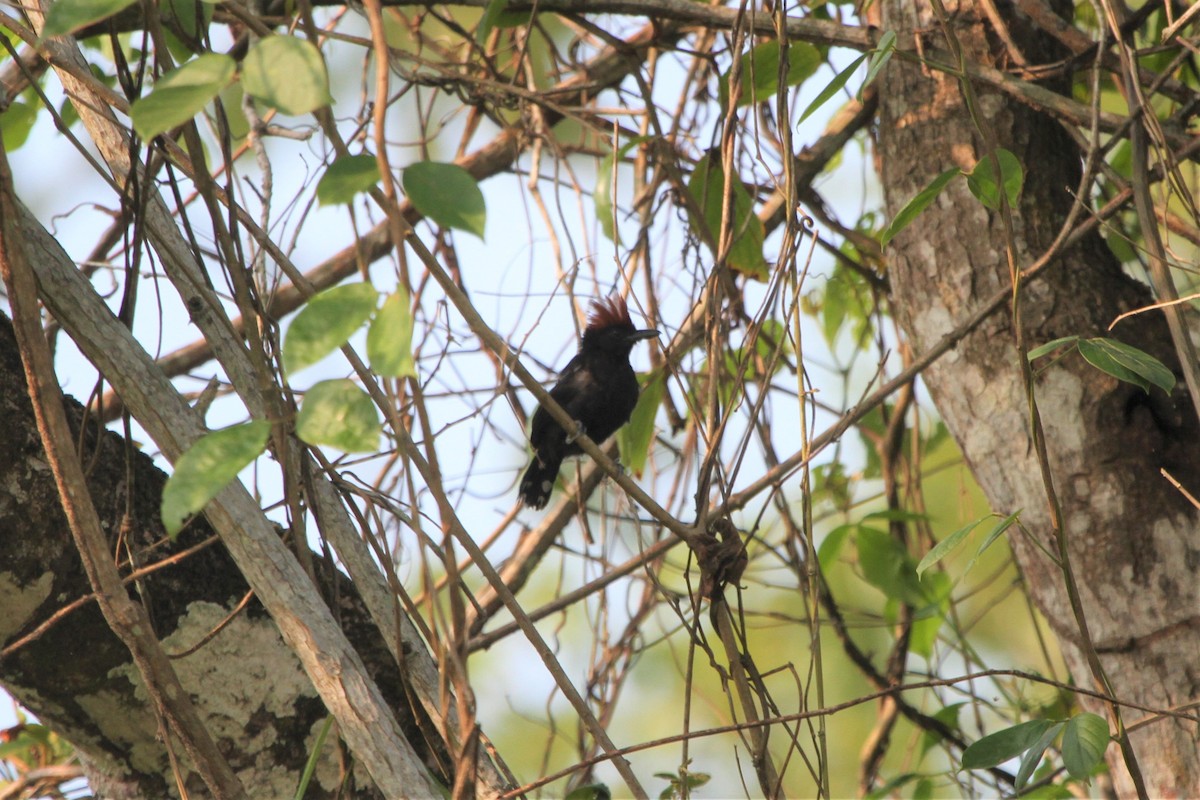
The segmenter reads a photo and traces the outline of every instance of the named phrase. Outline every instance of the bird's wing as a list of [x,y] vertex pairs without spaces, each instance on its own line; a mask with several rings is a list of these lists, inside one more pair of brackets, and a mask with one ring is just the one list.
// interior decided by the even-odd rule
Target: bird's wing
[[[583,369],[583,362],[578,353],[560,373],[557,383],[550,389],[550,394],[560,405],[569,410],[587,382],[579,379]],[[532,420],[530,436],[531,442],[544,442],[548,434],[556,429],[561,431],[561,427],[541,405],[539,405]]]

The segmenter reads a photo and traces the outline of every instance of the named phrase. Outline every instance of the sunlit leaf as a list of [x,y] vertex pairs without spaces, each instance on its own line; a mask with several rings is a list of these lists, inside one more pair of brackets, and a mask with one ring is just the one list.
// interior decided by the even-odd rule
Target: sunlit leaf
[[988,534],[982,540],[976,552],[962,570],[964,575],[971,570],[974,565],[999,537],[1007,531],[1012,525],[1017,523],[1021,510],[1020,508],[998,522]]
[[39,108],[37,104],[14,100],[0,116],[0,134],[3,138],[3,143],[5,150],[12,151],[22,146],[27,140],[37,119]]
[[833,79],[809,105],[801,115],[797,125],[802,123],[834,95],[843,88],[849,79],[869,55],[863,54],[857,58],[848,66],[836,75]]
[[596,215],[604,236],[615,243],[620,244],[619,232],[615,224],[613,194],[613,185],[616,174],[616,163],[611,153],[601,160],[597,173],[597,180],[593,196]]
[[[741,56],[740,63],[742,87],[738,102],[738,107],[769,100],[777,93],[781,52],[779,40],[771,40],[753,48]],[[814,45],[797,41],[789,44],[786,84],[792,86],[800,84],[814,73],[822,63],[821,53]],[[728,104],[730,70],[720,76],[718,85],[720,104],[725,108]]]
[[866,76],[856,96],[861,102],[864,90],[875,80],[879,73],[890,60],[895,48],[896,36],[894,31],[888,30],[881,36],[876,48],[872,53]]
[[836,528],[826,535],[819,546],[817,552],[818,561],[823,572],[827,574],[838,557],[848,535],[856,527],[851,525],[841,525]]
[[367,352],[373,370],[382,376],[398,378],[417,376],[413,350],[413,340],[414,322],[409,295],[404,287],[400,286],[397,291],[388,297],[370,325],[367,337]]
[[228,56],[210,53],[202,55],[160,78],[151,93],[133,103],[131,113],[134,128],[140,136],[147,140],[187,122],[200,112],[231,80],[236,68],[234,60]]
[[201,2],[197,0],[168,0],[161,5],[164,20],[178,27],[182,34],[194,43],[199,37],[203,29],[211,22],[214,12],[214,5],[210,2]]
[[928,598],[928,604],[918,609],[915,613],[910,632],[910,648],[913,653],[927,659],[932,657],[938,634],[944,622],[954,584],[949,575],[938,571],[929,575],[921,585]]
[[405,169],[403,175],[404,190],[409,199],[420,212],[441,226],[463,230],[484,238],[486,218],[486,208],[482,192],[474,178],[469,172],[457,164],[428,161],[413,163]]
[[163,490],[161,509],[162,520],[168,534],[173,538],[179,533],[187,519],[199,512],[247,466],[264,451],[271,425],[263,421],[252,421],[208,433],[199,439],[177,460],[174,469]]
[[479,23],[476,30],[476,42],[483,44],[495,26],[496,19],[508,6],[510,0],[489,0],[480,19]]
[[287,331],[283,349],[283,364],[288,373],[293,373],[318,361],[343,344],[374,312],[380,293],[369,283],[353,283],[332,288],[312,297],[292,322]]
[[381,429],[375,405],[363,389],[350,380],[338,379],[319,382],[306,392],[296,420],[296,432],[300,439],[312,445],[325,445],[347,452],[370,452],[377,449]]
[[532,15],[530,10],[508,11],[510,0],[489,0],[476,30],[475,40],[480,44],[484,44],[491,31],[497,28],[517,27],[528,24]]
[[316,188],[316,195],[320,205],[332,205],[350,203],[357,194],[371,189],[381,179],[376,157],[368,154],[341,156],[330,165],[322,176]]
[[71,33],[90,24],[107,18],[133,4],[134,0],[57,0],[49,5],[42,35],[45,38]]
[[916,569],[917,575],[920,576],[933,565],[958,547],[970,532],[991,515],[985,515],[962,527],[935,545],[921,560]]
[[310,42],[286,34],[265,37],[250,48],[243,63],[242,81],[246,91],[268,106],[288,115],[305,114],[332,102],[325,63],[320,51]]
[[663,374],[657,370],[650,377],[639,397],[638,402],[627,424],[619,430],[618,439],[622,464],[636,476],[642,475],[654,437],[656,412],[661,403],[665,388]]

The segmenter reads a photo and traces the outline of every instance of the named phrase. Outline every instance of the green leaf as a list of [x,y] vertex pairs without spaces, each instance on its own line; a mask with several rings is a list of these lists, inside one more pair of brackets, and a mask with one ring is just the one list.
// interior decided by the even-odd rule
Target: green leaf
[[397,291],[388,297],[372,322],[367,334],[367,352],[370,363],[375,372],[383,376],[396,378],[417,377],[413,348],[414,320],[409,296],[405,287],[400,286]]
[[533,12],[527,11],[508,11],[509,0],[488,0],[487,5],[484,9],[484,16],[479,18],[479,24],[475,29],[475,41],[481,44],[487,41],[487,35],[497,28],[518,28],[529,23],[529,19],[533,17]]
[[1069,344],[1073,344],[1080,338],[1077,336],[1067,336],[1058,338],[1027,352],[1027,359],[1031,362],[1056,350],[1060,347]]
[[890,59],[894,51],[896,38],[895,31],[888,30],[881,37],[869,63],[866,77],[856,96],[858,100],[862,100],[863,92],[874,80]]
[[999,521],[990,532],[985,536],[976,552],[964,567],[963,574],[968,573],[986,550],[1010,527],[1017,522],[1022,509],[1019,509]]
[[870,513],[863,517],[863,521],[876,520],[884,520],[890,522],[915,523],[929,521],[930,518],[928,514],[915,512],[896,508],[898,509],[886,509]]
[[931,566],[957,548],[971,531],[991,515],[985,515],[961,528],[935,545],[921,560],[916,569],[916,573],[920,577]]
[[[959,711],[966,703],[960,702],[943,707],[933,714],[934,718],[946,725],[953,732],[961,729],[958,721]],[[921,735],[920,753],[922,757],[931,749],[944,739],[943,735],[926,729]]]
[[195,442],[175,463],[175,467],[162,492],[161,517],[168,535],[173,538],[179,533],[188,518],[204,509],[208,502],[237,477],[238,473],[264,452],[271,425],[263,421],[252,421],[207,433]]
[[823,573],[827,574],[840,553],[848,534],[857,526],[847,525],[840,525],[825,536],[817,550],[817,558]]
[[1120,380],[1139,386],[1144,392],[1149,393],[1150,383],[1141,376],[1125,367],[1113,359],[1109,353],[1095,344],[1093,340],[1079,340],[1078,345],[1079,351],[1086,361],[1098,369]]
[[378,302],[379,292],[370,283],[354,283],[332,288],[312,297],[288,327],[283,349],[283,364],[288,373],[293,373],[318,361],[343,344],[373,313]]
[[801,115],[797,125],[802,123],[835,94],[843,88],[849,79],[869,55],[863,54],[857,58],[837,75],[833,79],[810,104]]
[[611,152],[602,159],[597,170],[596,186],[593,196],[596,212],[603,235],[615,243],[620,244],[619,232],[615,226],[613,192],[617,166],[632,148],[651,140],[654,137],[638,136],[627,140],[615,153]]
[[[741,107],[771,99],[777,93],[781,52],[779,40],[771,40],[755,47],[741,56],[740,61],[742,88],[737,105]],[[785,83],[790,86],[798,85],[816,72],[822,62],[821,52],[813,45],[799,41],[790,43],[788,50],[788,70]],[[720,105],[727,108],[729,96],[729,78],[732,68],[720,77],[718,84]]]
[[231,80],[236,68],[234,60],[228,56],[210,53],[202,55],[160,78],[149,95],[135,101],[130,110],[135,130],[142,138],[147,140],[187,122],[200,112]]
[[476,30],[476,40],[480,45],[484,44],[488,36],[496,26],[499,18],[505,12],[510,0],[489,0]]
[[1003,148],[996,148],[996,158],[1000,167],[1000,181],[996,176],[992,158],[988,156],[981,158],[967,178],[970,191],[989,209],[996,210],[1000,209],[1000,187],[1002,186],[1008,205],[1012,208],[1016,208],[1020,195],[1023,182],[1023,170],[1015,155]]
[[325,62],[319,50],[310,42],[289,35],[274,35],[261,40],[249,49],[242,66],[242,80],[246,91],[268,106],[288,115],[299,115],[313,111],[332,102]]
[[875,788],[864,796],[864,800],[886,800],[889,798],[899,796],[899,789],[909,783],[919,779],[920,775],[914,772],[906,772],[892,778],[885,783]]
[[1102,759],[1109,742],[1109,729],[1105,719],[1095,714],[1085,712],[1072,717],[1066,724],[1062,746],[1063,762],[1071,776],[1078,780],[1086,779]]
[[25,143],[36,121],[39,108],[37,104],[20,101],[14,101],[0,115],[0,134],[3,138],[3,143],[5,150],[10,151],[15,150]]
[[334,719],[331,715],[326,720],[319,731],[312,750],[303,770],[297,790],[294,796],[294,800],[303,800],[307,791],[308,786],[314,773],[323,750],[325,740],[332,726]]
[[1175,386],[1175,375],[1154,357],[1137,348],[1114,339],[1104,338],[1094,338],[1079,341],[1079,349],[1084,358],[1095,367],[1119,379],[1139,386],[1148,393],[1151,383],[1169,394]]
[[296,432],[300,439],[312,445],[325,445],[347,452],[370,452],[377,449],[381,428],[375,406],[366,392],[352,381],[345,379],[320,381],[306,392],[296,420]]
[[1075,797],[1070,788],[1061,784],[1051,783],[1049,784],[1044,784],[1028,791],[1020,794],[1021,800],[1073,800]]
[[350,203],[358,193],[371,189],[381,179],[376,157],[368,154],[341,156],[329,166],[319,181],[316,190],[316,196],[321,206]]
[[840,263],[835,269],[834,274],[826,281],[821,299],[820,313],[822,324],[822,331],[827,343],[832,347],[845,320],[851,296],[852,287],[844,279],[840,279]]
[[404,190],[410,200],[421,213],[443,227],[459,229],[472,233],[483,240],[486,220],[486,208],[483,195],[477,183],[468,171],[456,164],[427,161],[415,163],[405,168],[403,175]]
[[597,174],[597,181],[593,196],[596,215],[604,236],[615,243],[620,244],[619,232],[615,226],[613,195],[613,185],[616,174],[616,163],[611,152],[601,160]]
[[901,543],[887,533],[865,526],[859,526],[856,534],[859,562],[866,580],[885,594],[888,598],[907,603],[919,603],[923,598],[920,588],[916,583],[911,558]]
[[[166,0],[161,6],[164,21],[174,25],[187,37],[194,42],[199,38],[202,31],[211,22],[214,12],[214,6],[209,2],[200,2],[196,0]],[[189,50],[189,55],[194,51]]]
[[[768,276],[768,267],[763,256],[764,228],[754,211],[753,198],[739,178],[733,183],[730,222],[733,238],[727,258],[730,267],[751,277],[765,280]],[[697,231],[704,225],[714,244],[720,236],[725,178],[718,153],[711,152],[699,159],[688,183],[688,190],[703,213],[703,221],[689,217],[692,228]]]
[[565,800],[611,800],[612,795],[610,789],[604,783],[593,783],[577,787],[567,794]]
[[133,4],[134,0],[55,0],[50,6],[46,15],[42,38],[46,38],[71,33],[90,24],[107,18]]
[[932,573],[922,586],[930,602],[925,606],[917,610],[912,623],[910,637],[910,648],[912,652],[926,659],[931,659],[938,634],[945,620],[945,615],[949,607],[949,599],[952,592],[954,583],[950,576],[944,573]]
[[957,168],[952,168],[943,172],[936,177],[923,189],[905,204],[885,229],[880,237],[881,247],[886,248],[891,239],[905,228],[927,207],[932,203],[948,183],[962,172]]
[[1041,737],[1023,754],[1013,787],[1019,791],[1024,787],[1040,763],[1045,750],[1052,743],[1064,726],[1064,723],[1055,723],[1044,732]]
[[636,406],[627,425],[619,429],[618,440],[622,464],[638,478],[642,475],[654,437],[656,412],[661,404],[666,385],[661,371],[654,371],[641,392]]
[[967,769],[989,768],[1000,764],[1023,753],[1033,745],[1052,724],[1049,720],[1032,720],[997,732],[984,737],[967,747],[962,754],[962,768]]

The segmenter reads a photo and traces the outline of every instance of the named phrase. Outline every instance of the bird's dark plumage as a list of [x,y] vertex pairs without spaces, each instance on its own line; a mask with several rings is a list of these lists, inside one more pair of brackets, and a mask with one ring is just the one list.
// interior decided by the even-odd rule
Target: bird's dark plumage
[[[658,330],[639,330],[633,325],[625,301],[617,295],[604,301],[595,301],[577,353],[562,372],[550,395],[578,422],[593,441],[601,443],[627,422],[636,405],[639,391],[636,376],[629,362],[632,347],[638,341],[658,336]],[[578,444],[567,440],[572,436],[540,406],[533,416],[530,438],[534,456],[521,481],[519,490],[522,502],[536,509],[545,507],[564,458],[583,453]]]

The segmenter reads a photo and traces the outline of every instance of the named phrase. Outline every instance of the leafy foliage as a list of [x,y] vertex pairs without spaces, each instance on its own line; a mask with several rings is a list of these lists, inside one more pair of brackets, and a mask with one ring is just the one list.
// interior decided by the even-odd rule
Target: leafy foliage
[[375,406],[364,390],[350,380],[322,380],[307,391],[296,420],[296,433],[306,444],[325,445],[347,452],[372,452],[378,448],[381,427]]
[[149,139],[189,121],[205,107],[232,78],[235,70],[235,62],[226,55],[204,54],[162,77],[151,93],[133,104],[131,111],[134,126],[140,136]]
[[178,534],[187,518],[200,511],[245,468],[264,451],[271,424],[261,421],[252,421],[210,432],[195,442],[176,462],[174,471],[163,490],[162,501],[162,521],[169,535],[173,537]]
[[350,203],[357,194],[368,190],[376,185],[381,178],[376,157],[366,154],[341,157],[333,162],[325,172],[317,185],[316,194],[318,201],[323,205],[330,205]]
[[283,363],[288,372],[293,373],[317,362],[337,348],[341,347],[374,313],[379,297],[378,291],[369,283],[357,283],[335,287],[312,297],[289,327],[283,350]]
[[1024,170],[1014,154],[1003,148],[998,148],[993,155],[981,158],[967,178],[968,188],[988,209],[999,210],[1002,195],[1009,207],[1017,207],[1024,180]]
[[313,111],[332,102],[324,60],[319,50],[311,43],[291,36],[280,35],[265,38],[251,47],[243,63],[243,84],[247,92],[268,106],[285,114],[298,115]]
[[[763,255],[764,227],[754,212],[754,205],[750,194],[740,180],[732,181],[728,226],[732,239],[726,260],[732,268],[753,277],[763,279],[767,276],[768,267]],[[717,243],[722,230],[726,183],[719,154],[710,151],[698,160],[688,184],[688,189],[703,217],[690,216],[692,229],[706,233],[709,241]]]
[[[903,193],[863,192],[881,129],[861,111],[903,68],[954,93],[957,74],[921,39],[852,22],[848,3],[747,7],[737,26],[714,22],[733,8],[677,3],[664,15],[554,11],[502,1],[432,9],[389,6],[380,16],[284,4],[269,15],[193,0],[158,3],[155,29],[129,31],[144,9],[125,0],[55,0],[44,36],[111,28],[80,43],[94,96],[58,100],[64,65],[51,58],[0,116],[5,148],[46,162],[36,188],[16,187],[41,204],[37,216],[67,230],[97,211],[115,236],[66,248],[182,392],[215,375],[212,418],[245,420],[262,404],[299,412],[208,434],[175,465],[161,511],[172,534],[251,464],[264,514],[295,514],[294,529],[324,534],[311,489],[328,480],[340,493],[393,590],[385,615],[409,615],[438,652],[440,705],[454,692],[520,777],[572,772],[535,792],[586,799],[627,793],[579,711],[550,699],[575,684],[621,746],[682,734],[700,772],[660,745],[636,756],[635,773],[667,781],[661,797],[765,793],[755,769],[778,768],[787,794],[936,797],[963,789],[993,796],[1028,789],[1056,797],[1097,772],[1110,743],[1106,720],[1075,709],[1069,677],[1029,616],[1005,537],[1045,544],[1038,511],[989,507],[930,400],[930,372],[885,397],[875,393],[936,343],[907,341],[897,321],[927,310],[895,307],[896,257],[927,220],[948,210],[946,189],[960,176],[983,207],[1031,214],[1040,166],[1000,149],[933,152]],[[522,382],[565,366],[590,298],[629,292],[665,340],[634,355],[644,386],[631,420],[616,436],[626,477],[596,481],[588,457],[562,473],[565,483],[604,486],[538,516],[512,499],[530,401]],[[1184,112],[1197,82],[1157,9],[1131,37],[1141,68],[1163,71],[1161,86],[1144,85],[1154,152],[1178,170],[1168,209],[1178,254],[1194,232],[1190,161],[1165,157],[1190,124]],[[1106,208],[1134,179],[1135,156],[1123,130],[1103,116],[1104,149],[1070,155],[1104,161],[1081,198],[1132,275],[1150,242],[1135,213]],[[1028,352],[1041,376],[1076,358],[1147,392],[1173,392],[1177,376],[1134,342],[1069,335]],[[1119,74],[1103,72],[1097,97],[1089,74],[1047,109],[1129,114]],[[131,180],[86,141],[97,109],[110,106],[141,171]],[[869,698],[881,687],[903,686],[893,700],[921,710],[896,726],[877,703],[817,716],[837,698]],[[271,424],[324,451],[313,473],[293,474],[296,451],[266,453]],[[384,154],[402,178],[404,220],[377,203],[380,159]],[[368,370],[353,374],[330,353],[364,334]],[[1026,78],[978,71],[971,86],[1021,93]],[[510,633],[514,601],[531,616],[548,647]],[[55,164],[79,164],[72,136],[102,180],[63,179]],[[333,751],[317,742],[297,793],[302,796]],[[1087,35],[1105,24],[1080,3],[1072,32]],[[499,609],[484,558],[502,572],[508,611]],[[771,746],[757,751],[750,716],[767,716]],[[634,479],[662,508],[640,507],[623,489]],[[173,141],[164,137],[195,120],[201,143]],[[542,664],[563,666],[567,681],[545,679]],[[969,173],[951,165],[972,151],[979,159]],[[1006,673],[964,678],[963,664]],[[786,49],[769,23],[790,25]],[[693,735],[735,722],[739,731]],[[809,713],[799,725],[773,717]]]
[[482,193],[473,177],[461,165],[424,161],[409,165],[404,172],[404,189],[409,198],[421,212],[441,225],[473,233],[480,238],[484,238],[486,218],[486,208]]

